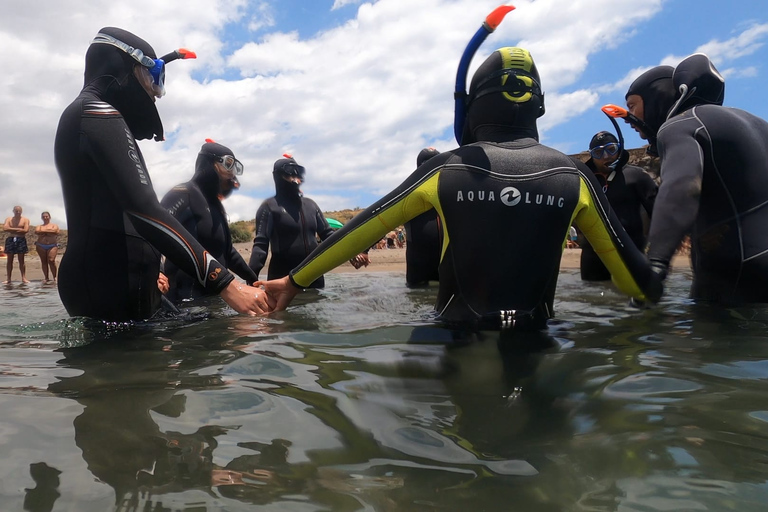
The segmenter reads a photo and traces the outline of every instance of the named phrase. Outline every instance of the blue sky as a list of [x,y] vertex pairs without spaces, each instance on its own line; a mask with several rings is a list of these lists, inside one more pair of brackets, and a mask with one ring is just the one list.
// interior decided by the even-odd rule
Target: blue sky
[[[166,96],[157,103],[168,137],[164,143],[140,142],[158,196],[191,177],[196,154],[206,137],[230,146],[245,166],[241,189],[224,203],[232,221],[252,218],[261,201],[273,194],[272,163],[287,151],[308,169],[304,192],[326,210],[365,207],[396,186],[413,171],[418,150],[429,145],[445,151],[454,148],[452,91],[457,63],[465,45],[485,17],[500,2],[480,0],[218,0],[135,0],[123,4],[109,0],[60,0],[40,9],[40,2],[16,2],[5,7],[0,23],[0,61],[6,64],[0,83],[1,130],[0,153],[7,164],[0,166],[0,213],[19,203],[35,224],[43,210],[51,211],[55,222],[66,226],[62,197],[51,150],[59,115],[82,87],[83,57],[90,41],[102,26],[120,26],[148,40],[160,55],[182,45],[196,51],[198,59],[169,65]],[[763,1],[625,0],[520,0],[496,32],[487,39],[472,64],[469,75],[486,56],[501,45],[528,47],[537,63],[546,95],[547,114],[539,120],[542,142],[570,154],[582,151],[594,132],[613,129],[599,107],[607,103],[622,103],[629,83],[647,67],[674,63],[696,51],[706,52],[726,78],[726,104],[768,118],[768,49],[768,12]],[[627,147],[639,147],[644,143],[624,124]]]

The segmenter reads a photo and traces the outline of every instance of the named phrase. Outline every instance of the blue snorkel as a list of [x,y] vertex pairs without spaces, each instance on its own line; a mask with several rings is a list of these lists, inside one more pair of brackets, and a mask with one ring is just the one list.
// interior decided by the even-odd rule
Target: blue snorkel
[[497,28],[507,14],[516,8],[509,4],[505,4],[498,7],[491,12],[469,42],[460,60],[457,72],[454,96],[455,100],[454,133],[457,141],[461,146],[464,126],[466,118],[467,100],[466,83],[467,75],[470,63],[477,50],[488,36]]

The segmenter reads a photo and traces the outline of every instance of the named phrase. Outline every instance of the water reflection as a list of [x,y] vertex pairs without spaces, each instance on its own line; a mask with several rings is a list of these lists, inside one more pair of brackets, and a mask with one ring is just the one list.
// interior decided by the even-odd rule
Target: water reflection
[[[328,289],[267,320],[234,316],[220,305],[209,319],[197,323],[118,330],[83,347],[56,349],[50,333],[62,330],[63,319],[19,326],[19,320],[0,324],[0,402],[3,406],[0,485],[9,509],[44,510],[242,510],[257,505],[290,510],[731,510],[762,510],[768,497],[767,444],[768,407],[763,397],[768,388],[767,308],[718,309],[673,297],[655,309],[632,309],[607,287],[586,287],[567,275],[561,280],[558,318],[545,333],[502,340],[492,333],[456,334],[428,324],[430,289],[411,292],[397,281],[383,277],[369,287],[354,278],[330,276]],[[671,287],[685,288],[689,282],[678,278]],[[382,286],[389,290],[383,299],[374,297]],[[38,296],[40,307],[53,307]],[[380,312],[381,299],[391,308]]]

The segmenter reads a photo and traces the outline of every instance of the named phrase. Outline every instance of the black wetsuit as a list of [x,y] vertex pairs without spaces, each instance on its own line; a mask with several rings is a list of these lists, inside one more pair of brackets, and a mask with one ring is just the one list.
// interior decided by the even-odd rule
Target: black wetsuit
[[667,265],[685,235],[690,233],[692,245],[691,259],[694,276],[691,297],[726,302],[768,302],[768,122],[745,111],[714,105],[698,105],[681,113],[664,123],[658,133],[657,146],[661,161],[661,182],[649,235],[649,258]]
[[[225,210],[218,197],[218,177],[214,170],[209,173],[197,173],[190,182],[176,186],[165,195],[161,203],[170,213],[175,216],[205,249],[230,270],[246,281],[249,285],[258,280],[258,278],[233,246]],[[181,270],[172,261],[165,261],[164,272],[169,279],[170,289],[166,296],[173,302],[212,294],[200,285],[196,279]]]
[[659,282],[642,253],[638,251],[620,225],[593,175],[584,165],[555,150],[539,144],[533,138],[523,138],[510,142],[478,142],[438,155],[420,167],[396,189],[355,217],[321,245],[289,274],[294,285],[304,288],[319,276],[371,245],[393,228],[433,208],[439,213],[447,246],[440,267],[440,284],[436,307],[441,319],[449,323],[492,328],[506,327],[541,328],[553,314],[553,302],[562,251],[571,225],[576,225],[597,248],[614,276],[614,281],[627,293],[641,299],[661,293]]
[[[609,202],[625,230],[638,249],[644,251],[646,242],[643,219],[641,213],[641,206],[651,219],[655,197],[657,192],[657,186],[651,177],[642,169],[636,166],[626,165],[629,158],[629,153],[623,150],[615,169],[615,174],[611,173],[606,177],[599,173],[595,173],[596,178],[602,185]],[[581,279],[591,281],[599,281],[610,280],[610,273],[592,247],[586,240],[581,243],[581,257],[580,261]],[[586,164],[594,173],[595,170],[594,161],[590,158]]]
[[[249,266],[257,276],[264,266],[267,258],[268,250],[272,250],[267,279],[277,279],[285,276],[318,246],[317,235],[322,240],[326,239],[335,231],[329,225],[318,205],[312,200],[299,194],[298,188],[293,187],[276,174],[275,179],[277,192],[275,196],[264,201],[256,213],[256,231]],[[321,274],[304,288],[323,288],[324,279]]]
[[431,281],[439,281],[439,266],[442,246],[440,220],[436,211],[431,210],[418,216],[404,224],[406,239],[406,282],[408,286],[424,285]]
[[[69,315],[116,321],[147,319],[160,308],[161,296],[157,284],[162,253],[209,290],[216,294],[229,284],[234,277],[200,245],[158,201],[136,138],[162,137],[162,128],[152,100],[134,77],[132,71],[136,61],[114,46],[92,44],[86,57],[85,87],[61,116],[55,140],[54,156],[62,186],[69,232],[68,245],[59,270],[59,293]],[[153,57],[154,51],[143,40],[118,29],[101,29]]]

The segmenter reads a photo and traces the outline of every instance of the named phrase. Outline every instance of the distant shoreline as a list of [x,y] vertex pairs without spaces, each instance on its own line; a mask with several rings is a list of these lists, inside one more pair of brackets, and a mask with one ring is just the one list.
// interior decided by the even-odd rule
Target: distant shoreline
[[[356,271],[350,263],[345,263],[330,272],[333,273],[356,273],[395,272],[405,274],[406,269],[405,258],[405,249],[379,249],[369,251],[369,257],[371,261],[370,266]],[[25,257],[27,277],[30,281],[42,281],[43,277],[41,262],[33,248]],[[579,269],[580,249],[564,249],[560,266],[560,270],[570,270]],[[676,255],[672,262],[672,268],[691,268],[688,255]],[[234,244],[235,247],[247,262],[250,258],[250,253],[252,246],[250,242]],[[13,284],[20,282],[20,276],[17,260],[14,260]],[[6,258],[0,258],[0,270],[2,277],[0,281],[4,281],[6,276]],[[261,277],[266,278],[264,270]],[[56,259],[60,261],[61,255]]]

